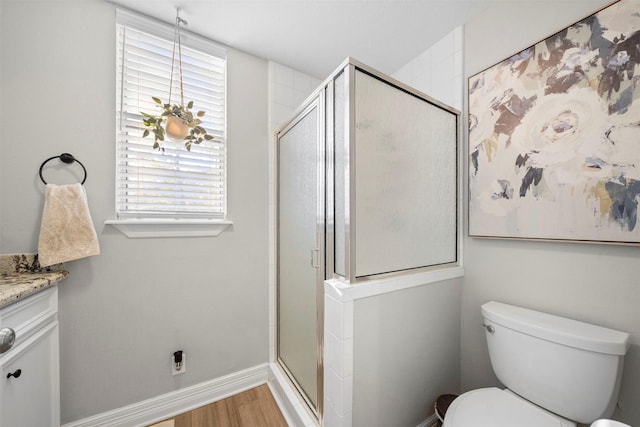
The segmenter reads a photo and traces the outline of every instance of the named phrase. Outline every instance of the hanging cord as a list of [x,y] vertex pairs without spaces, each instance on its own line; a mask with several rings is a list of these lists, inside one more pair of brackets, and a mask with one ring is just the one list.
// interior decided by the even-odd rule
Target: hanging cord
[[182,23],[186,25],[187,21],[184,20],[179,17],[179,8],[176,8],[176,24],[175,28],[172,55],[171,71],[169,93],[169,104],[171,104],[171,98],[173,86],[174,66],[175,62],[176,48],[176,42],[178,46],[178,66],[179,70],[180,92],[180,105],[184,107],[184,100],[183,81],[181,45],[181,41],[180,24]]

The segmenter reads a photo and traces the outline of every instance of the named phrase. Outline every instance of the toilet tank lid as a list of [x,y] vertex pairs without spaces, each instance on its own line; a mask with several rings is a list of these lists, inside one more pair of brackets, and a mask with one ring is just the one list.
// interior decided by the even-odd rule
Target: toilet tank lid
[[629,334],[622,332],[558,316],[519,307],[494,301],[482,305],[481,310],[484,318],[502,326],[542,339],[580,349],[614,355],[625,355],[630,345]]

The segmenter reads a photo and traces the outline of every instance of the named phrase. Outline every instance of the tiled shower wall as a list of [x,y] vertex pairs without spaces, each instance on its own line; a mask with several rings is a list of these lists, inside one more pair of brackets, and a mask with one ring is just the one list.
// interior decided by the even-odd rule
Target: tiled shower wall
[[431,47],[393,73],[393,77],[462,112],[463,100],[463,27],[459,27],[445,36]]
[[295,109],[300,106],[305,99],[320,85],[321,80],[295,70],[280,64],[269,61],[269,114],[270,134],[272,135],[275,128],[291,117]]

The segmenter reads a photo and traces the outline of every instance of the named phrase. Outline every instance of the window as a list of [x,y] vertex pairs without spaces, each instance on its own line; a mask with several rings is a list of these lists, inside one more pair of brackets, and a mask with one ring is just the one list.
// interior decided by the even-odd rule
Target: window
[[[174,27],[122,10],[117,11],[117,54],[116,161],[116,219],[109,224],[146,221],[150,223],[202,223],[213,220],[224,220],[226,213],[226,147],[225,133],[226,53],[222,47],[185,31],[181,31],[184,102],[194,101],[193,111],[205,111],[202,125],[215,140],[191,146],[190,152],[186,150],[182,141],[165,140],[162,144],[164,151],[153,149],[153,134],[143,139],[142,112],[157,114],[160,110],[152,96],[168,103],[174,32]],[[171,103],[179,103],[179,79],[175,69]]]

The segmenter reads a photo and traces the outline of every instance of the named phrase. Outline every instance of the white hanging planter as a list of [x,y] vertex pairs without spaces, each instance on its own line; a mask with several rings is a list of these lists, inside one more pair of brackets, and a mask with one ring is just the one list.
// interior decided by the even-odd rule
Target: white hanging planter
[[[158,115],[142,112],[145,129],[142,134],[143,138],[153,133],[154,137],[153,149],[164,150],[160,143],[165,140],[165,136],[175,141],[184,141],[186,150],[190,150],[192,144],[199,144],[205,140],[209,141],[213,139],[201,125],[203,120],[199,119],[205,115],[205,111],[198,111],[195,115],[190,111],[193,106],[193,101],[184,104],[180,33],[180,24],[187,22],[179,17],[179,10],[177,8],[176,27],[173,46],[168,103],[163,103],[158,97],[152,97],[155,103],[162,108],[162,113]],[[174,64],[176,56],[176,46],[177,50],[180,89],[180,104],[171,104],[171,95],[173,84]]]
[[190,128],[188,123],[181,118],[173,115],[169,115],[166,119],[165,130],[166,135],[170,138],[174,140],[184,140],[189,133]]

